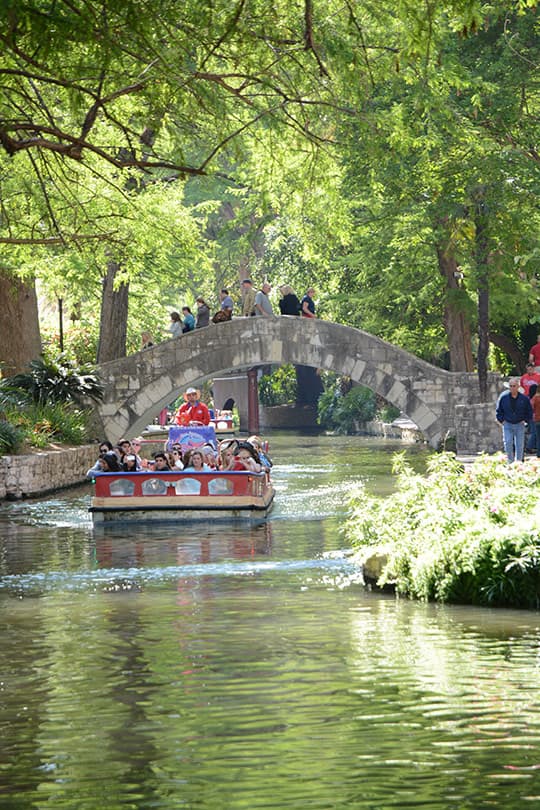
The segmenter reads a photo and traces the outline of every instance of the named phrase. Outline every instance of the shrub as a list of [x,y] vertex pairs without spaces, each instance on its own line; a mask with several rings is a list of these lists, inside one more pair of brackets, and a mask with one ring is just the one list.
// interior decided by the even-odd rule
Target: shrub
[[390,404],[385,404],[378,412],[378,416],[382,422],[386,423],[390,423],[394,421],[400,414],[400,409]]
[[43,404],[47,403],[72,402],[82,405],[85,399],[97,401],[103,397],[103,388],[90,366],[77,367],[63,355],[59,355],[55,360],[49,360],[42,358],[32,361],[29,365],[30,371],[0,380],[0,395],[3,401],[10,400],[15,403],[33,402]]
[[428,464],[428,476],[415,475],[399,455],[395,463],[398,474],[397,491],[392,497],[383,499],[370,497],[360,488],[352,497],[352,511],[344,530],[359,550],[359,561],[375,553],[385,555],[388,560],[378,584],[394,583],[398,591],[418,598],[486,605],[500,605],[537,609],[540,604],[540,533],[537,516],[540,512],[540,464],[536,461],[508,466],[502,456],[482,457],[465,471],[452,453],[433,455]]
[[24,438],[22,431],[8,421],[4,420],[0,420],[0,455],[12,454],[17,452],[20,448],[23,442]]
[[369,421],[374,418],[376,411],[376,397],[374,392],[364,386],[354,386],[344,396],[341,392],[340,383],[324,391],[319,399],[318,406],[318,423],[326,428],[334,430],[338,433],[354,433],[358,423]]
[[79,445],[87,441],[87,412],[68,403],[55,403],[39,404],[33,403],[20,410],[6,411],[12,429],[16,431],[20,438],[17,448],[23,443],[38,448],[44,448],[54,442]]
[[259,396],[261,404],[268,406],[274,406],[292,403],[296,401],[297,395],[297,384],[296,373],[293,365],[283,365],[271,374],[262,376],[259,382]]

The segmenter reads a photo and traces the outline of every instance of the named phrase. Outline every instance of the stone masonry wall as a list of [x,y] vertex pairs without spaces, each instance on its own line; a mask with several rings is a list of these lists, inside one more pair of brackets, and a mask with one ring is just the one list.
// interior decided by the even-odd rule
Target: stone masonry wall
[[0,499],[16,499],[40,495],[58,489],[75,485],[84,481],[86,472],[95,462],[98,456],[98,445],[94,444],[73,448],[39,452],[27,455],[0,456]]
[[455,413],[456,417],[456,447],[458,455],[469,455],[479,453],[494,453],[503,449],[501,426],[497,422],[495,418],[495,406],[493,402],[468,405],[457,405]]

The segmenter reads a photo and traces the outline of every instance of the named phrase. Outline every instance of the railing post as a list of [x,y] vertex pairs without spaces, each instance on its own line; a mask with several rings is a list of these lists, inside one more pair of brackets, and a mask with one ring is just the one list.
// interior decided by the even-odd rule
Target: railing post
[[248,432],[251,434],[259,434],[259,404],[258,395],[257,372],[257,368],[252,368],[247,371],[248,385]]

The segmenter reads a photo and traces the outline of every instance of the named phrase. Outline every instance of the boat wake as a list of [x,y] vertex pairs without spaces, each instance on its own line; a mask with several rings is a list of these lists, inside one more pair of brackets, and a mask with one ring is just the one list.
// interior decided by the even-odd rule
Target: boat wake
[[345,550],[341,556],[334,554],[311,560],[244,561],[201,563],[151,568],[142,567],[114,568],[103,568],[79,572],[67,572],[59,571],[3,576],[0,581],[0,593],[17,596],[36,596],[53,592],[74,592],[85,591],[114,592],[141,591],[167,585],[177,580],[194,580],[229,577],[257,577],[278,573],[288,576],[299,574],[303,576],[305,572],[310,572],[310,584],[318,583],[335,587],[342,587],[363,581],[358,568],[351,561]]

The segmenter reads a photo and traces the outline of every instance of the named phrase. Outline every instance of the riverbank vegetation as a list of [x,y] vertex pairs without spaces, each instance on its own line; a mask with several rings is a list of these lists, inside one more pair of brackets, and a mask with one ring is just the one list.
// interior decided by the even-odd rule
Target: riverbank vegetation
[[30,364],[28,371],[0,380],[0,455],[13,454],[30,449],[43,449],[55,444],[81,445],[89,440],[91,427],[91,411],[89,404],[101,399],[104,392],[91,366],[77,367],[62,355],[55,358],[39,358]]
[[430,456],[427,476],[414,473],[401,455],[396,457],[397,491],[391,498],[369,497],[361,487],[353,494],[351,514],[345,526],[345,533],[357,550],[359,563],[377,555],[384,561],[378,585],[393,584],[399,593],[422,599],[492,606],[503,606],[538,609],[540,604],[540,462],[532,458],[524,464],[508,465],[502,455],[481,457],[465,469],[451,453]]

